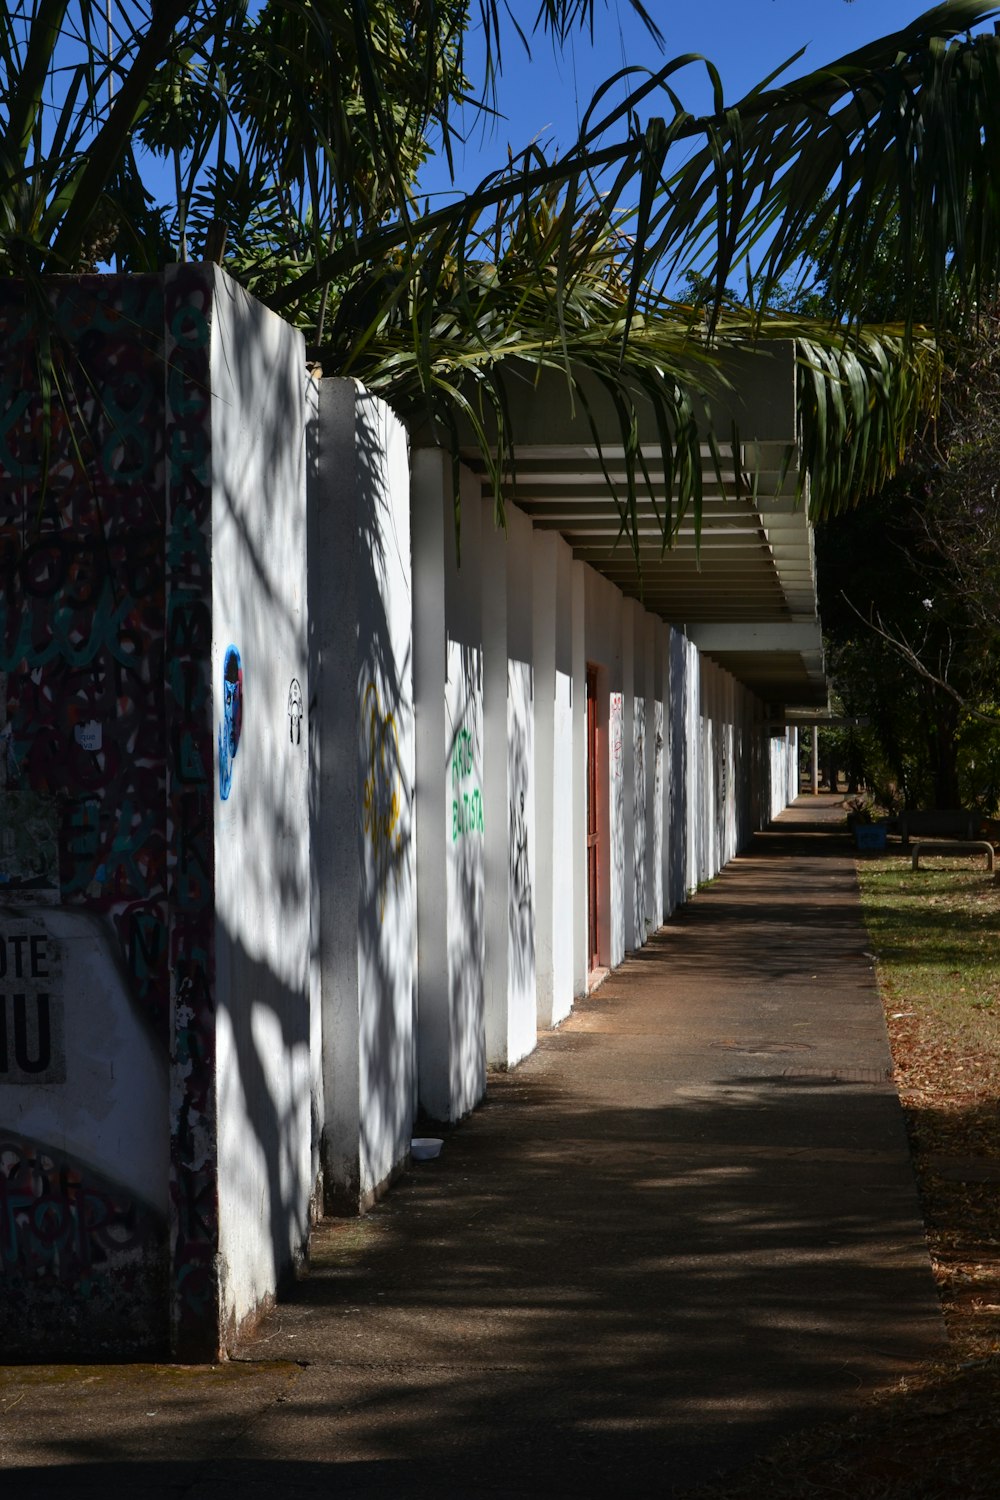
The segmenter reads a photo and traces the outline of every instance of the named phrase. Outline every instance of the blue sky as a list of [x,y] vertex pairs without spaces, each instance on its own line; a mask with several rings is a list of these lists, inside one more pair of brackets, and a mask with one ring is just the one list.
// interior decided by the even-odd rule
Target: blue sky
[[[569,145],[575,137],[578,121],[598,85],[623,66],[642,65],[654,70],[671,58],[690,51],[708,57],[721,73],[728,102],[734,102],[801,47],[808,49],[787,76],[807,72],[877,38],[901,28],[932,7],[924,0],[713,0],[647,0],[647,7],[664,33],[666,46],[662,54],[625,4],[601,6],[599,1],[593,44],[581,31],[561,55],[554,55],[551,43],[541,35],[533,39],[530,60],[511,29],[504,50],[504,71],[498,89],[498,105],[505,118],[495,123],[486,135],[476,126],[456,155],[456,183],[470,190],[489,172],[504,166],[508,144],[518,151],[535,137],[550,144]],[[677,87],[687,107],[698,114],[710,108],[711,95],[704,69],[692,65],[681,77]],[[421,190],[432,194],[449,188],[445,162],[435,159],[421,174]],[[480,49],[475,36],[470,37],[468,74],[476,78]],[[519,18],[536,14],[535,0],[510,0]]]

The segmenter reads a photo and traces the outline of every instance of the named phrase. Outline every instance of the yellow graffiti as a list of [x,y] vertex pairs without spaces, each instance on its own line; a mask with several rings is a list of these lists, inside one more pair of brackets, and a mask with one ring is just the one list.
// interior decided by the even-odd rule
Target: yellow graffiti
[[379,922],[383,922],[389,875],[393,873],[401,855],[402,835],[397,830],[400,818],[399,744],[395,717],[391,712],[383,716],[377,688],[370,683],[365,692],[362,707],[362,734],[367,733],[368,768],[363,787],[364,830],[370,842],[378,894]]

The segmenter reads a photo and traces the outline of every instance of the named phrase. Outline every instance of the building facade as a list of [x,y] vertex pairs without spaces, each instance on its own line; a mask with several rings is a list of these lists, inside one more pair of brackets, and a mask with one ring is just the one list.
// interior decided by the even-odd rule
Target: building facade
[[49,412],[38,393],[38,322],[18,287],[4,287],[0,471],[0,1313],[8,1352],[41,1358],[155,1355],[207,1360],[227,1351],[302,1264],[316,1213],[363,1211],[406,1163],[415,1120],[458,1121],[483,1099],[490,1066],[514,1066],[602,975],[636,948],[797,794],[797,742],[783,712],[824,692],[808,517],[782,489],[796,430],[792,357],[750,380],[739,418],[755,493],[708,477],[700,534],[680,531],[668,555],[651,545],[637,582],[609,486],[609,450],[598,460],[555,394],[536,388],[517,426],[523,445],[500,530],[472,451],[461,473],[461,532],[456,534],[452,460],[352,381],[310,379],[300,337],[212,266],[183,265],[158,276],[77,278],[53,283],[47,312],[62,396]]

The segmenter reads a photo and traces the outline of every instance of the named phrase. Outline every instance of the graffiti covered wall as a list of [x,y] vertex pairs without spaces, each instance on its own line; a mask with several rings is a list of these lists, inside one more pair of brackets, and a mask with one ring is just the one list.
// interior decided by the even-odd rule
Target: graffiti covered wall
[[157,277],[86,277],[54,284],[44,303],[29,304],[16,284],[0,286],[0,950],[0,1321],[10,1330],[6,1351],[147,1350],[161,1346],[167,1333],[165,1309],[167,1170],[166,1064],[169,1029],[164,721],[164,514],[163,290]]
[[[281,324],[300,413],[297,429],[281,405],[258,309],[233,318],[234,285],[213,267],[180,265],[159,276],[60,278],[33,304],[16,285],[0,286],[0,1139],[0,1308],[10,1353],[90,1357],[171,1351],[180,1358],[216,1358],[225,1326],[240,1318],[241,1244],[220,1240],[220,1205],[239,1199],[243,1233],[263,1267],[249,1300],[264,1301],[302,1242],[311,1174],[308,842],[306,717],[303,360],[295,335]],[[278,1121],[258,1131],[270,1179],[296,1182],[262,1231],[243,1211],[243,1141],[220,1160],[219,1142],[232,1144],[233,1099],[249,1101],[249,1118],[259,1126],[265,1095]],[[259,966],[238,910],[259,942],[272,932],[263,966],[292,996],[272,1025],[245,1006],[239,1022],[253,1046],[232,1047],[232,990],[274,999],[239,960],[239,942]],[[261,504],[275,464],[294,469],[295,519],[285,526],[274,495]],[[240,429],[229,418],[251,381],[262,409]],[[221,863],[216,850],[218,808],[241,834]],[[270,417],[269,466],[251,463],[266,434],[262,411]]]

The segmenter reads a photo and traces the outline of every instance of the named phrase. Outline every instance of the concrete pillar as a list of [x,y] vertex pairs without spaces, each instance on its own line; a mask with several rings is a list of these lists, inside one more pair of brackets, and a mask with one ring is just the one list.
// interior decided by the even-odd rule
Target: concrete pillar
[[701,840],[703,825],[703,784],[704,774],[702,747],[700,658],[696,647],[689,640],[685,640],[688,694],[686,708],[688,745],[688,763],[687,767],[688,833],[687,862],[685,881],[685,895],[694,894],[700,879]]
[[624,941],[626,953],[641,947],[640,924],[637,914],[636,883],[636,764],[635,747],[636,725],[636,642],[637,618],[641,607],[633,600],[625,598],[622,609],[622,731],[624,871],[623,894]]
[[487,1062],[502,1066],[513,1065],[535,1046],[537,1028],[535,961],[534,698],[532,660],[532,615],[524,606],[525,596],[530,597],[533,553],[532,527],[526,516],[512,507],[508,512],[507,537],[493,528],[491,514],[484,515],[484,533],[489,550],[489,565],[483,568],[485,682],[484,689],[486,834],[486,967],[485,1018]]
[[587,675],[585,589],[585,564],[573,560],[571,576],[572,685],[572,744],[574,785],[572,838],[574,876],[573,899],[573,994],[583,996],[587,990],[588,957],[587,818]]
[[484,672],[483,703],[484,740],[483,757],[483,789],[487,811],[491,814],[486,823],[484,846],[484,885],[486,909],[491,915],[484,936],[484,1018],[487,1065],[506,1066],[509,1060],[508,954],[510,945],[507,923],[496,919],[509,908],[509,821],[499,814],[509,806],[508,757],[508,588],[509,532],[491,531],[492,517],[484,517],[484,529],[489,530],[490,562],[482,581],[482,613]]
[[450,458],[438,450],[423,450],[414,457],[412,500],[414,609],[414,692],[417,728],[416,742],[418,929],[417,1055],[419,1103],[431,1118],[454,1122],[474,1107],[485,1091],[484,942],[484,855],[482,637],[480,558],[481,502],[479,481],[463,470],[461,498],[461,567],[457,553]]
[[812,729],[811,740],[811,790],[813,795],[818,795],[820,788],[819,747],[819,729],[815,724]]
[[690,788],[688,721],[690,689],[688,678],[687,639],[678,629],[670,628],[668,641],[670,726],[669,745],[669,876],[670,906],[673,911],[686,900],[689,856],[690,818],[688,803]]
[[673,878],[674,805],[671,792],[673,772],[672,757],[674,750],[672,727],[671,644],[672,631],[664,624],[657,631],[657,672],[658,694],[662,703],[661,788],[661,902],[659,908],[660,922],[668,919],[676,905]]
[[645,685],[644,694],[647,706],[646,761],[647,813],[646,869],[645,873],[647,934],[657,929],[663,921],[662,874],[662,792],[663,698],[658,669],[658,652],[664,626],[654,617],[648,613],[645,617]]
[[407,1157],[415,1102],[412,1029],[416,972],[416,899],[409,465],[405,430],[388,409],[351,380],[328,380],[321,387],[318,475],[310,494],[311,598],[320,763],[316,817],[324,1083],[323,1161],[327,1210],[348,1213],[366,1209]]
[[578,874],[573,835],[574,807],[581,785],[574,780],[573,689],[573,559],[570,547],[559,537],[556,544],[556,591],[553,722],[552,845],[552,968],[550,1024],[559,1024],[572,1010],[574,991],[573,921],[574,913],[574,889]]
[[553,857],[554,819],[553,815],[556,670],[557,553],[558,535],[550,531],[535,531],[533,541],[532,609],[535,710],[534,741],[536,859],[536,988],[539,1026],[546,1028],[553,1024]]

